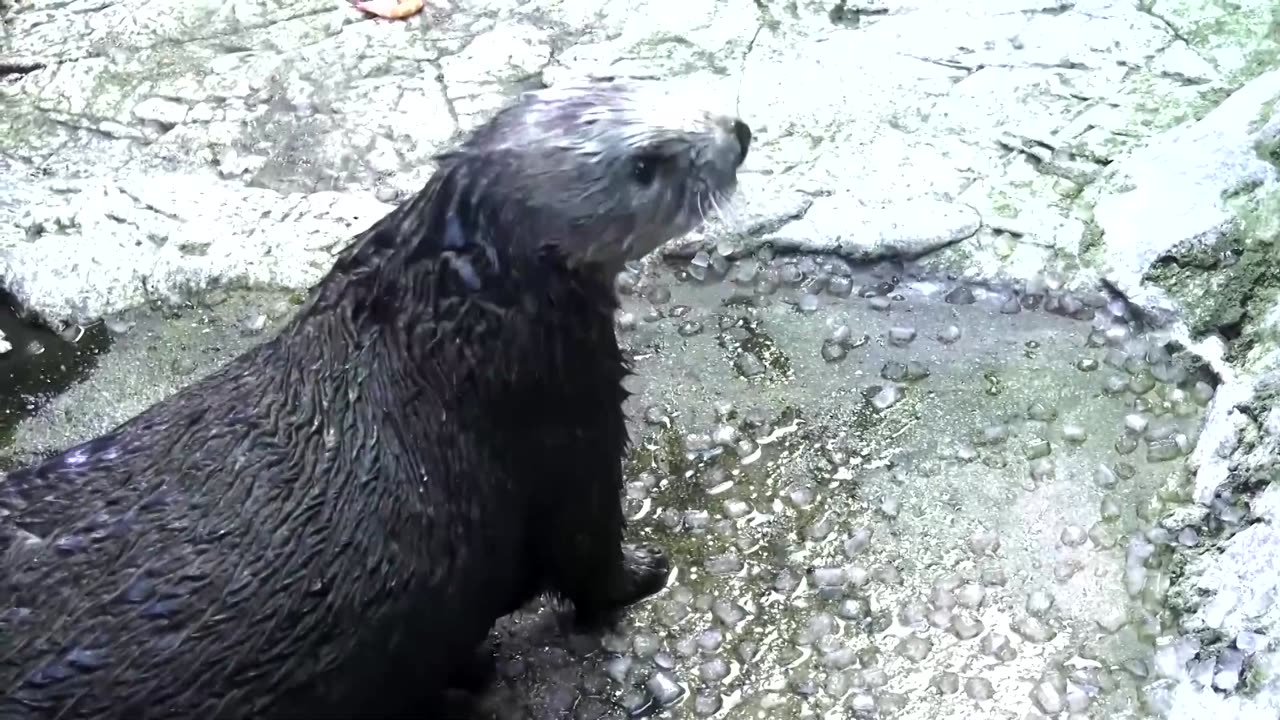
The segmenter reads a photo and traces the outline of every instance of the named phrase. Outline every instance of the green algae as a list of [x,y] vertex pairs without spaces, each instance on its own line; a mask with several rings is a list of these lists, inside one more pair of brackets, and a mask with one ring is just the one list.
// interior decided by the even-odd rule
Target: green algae
[[[1280,189],[1264,187],[1226,199],[1227,205],[1236,219],[1218,239],[1204,246],[1179,253],[1176,257],[1163,258],[1147,274],[1146,279],[1167,290],[1183,306],[1187,325],[1194,335],[1223,331],[1230,336],[1238,335],[1247,319],[1260,316],[1270,305],[1280,284]],[[1248,352],[1251,340],[1236,348],[1237,353]]]

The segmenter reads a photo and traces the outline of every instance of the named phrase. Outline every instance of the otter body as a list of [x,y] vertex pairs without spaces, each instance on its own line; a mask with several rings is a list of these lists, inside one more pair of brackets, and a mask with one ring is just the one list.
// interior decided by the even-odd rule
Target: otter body
[[355,239],[281,334],[104,435],[0,479],[0,720],[196,718],[214,720],[433,716],[439,693],[468,667],[494,621],[545,591],[567,598],[585,628],[605,627],[622,608],[662,588],[669,570],[661,550],[623,544],[621,461],[628,443],[622,409],[626,368],[613,331],[613,278],[621,264],[698,225],[706,208],[729,197],[751,136],[742,123],[711,114],[683,114],[684,124],[661,120],[650,96],[632,87],[611,83],[529,93],[443,157],[428,187]]

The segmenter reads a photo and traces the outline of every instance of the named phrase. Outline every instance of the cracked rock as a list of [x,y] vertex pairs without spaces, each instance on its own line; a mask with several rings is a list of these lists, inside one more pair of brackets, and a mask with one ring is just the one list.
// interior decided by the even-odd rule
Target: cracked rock
[[166,177],[129,177],[114,181],[87,181],[65,184],[44,183],[46,200],[34,205],[0,237],[0,282],[23,306],[51,325],[66,320],[83,324],[154,298],[169,299],[221,285],[303,288],[318,280],[331,261],[333,251],[390,209],[370,196],[326,192],[309,195],[284,195],[200,176],[174,174]]
[[973,236],[981,225],[982,220],[978,212],[968,205],[937,200],[917,199],[882,205],[869,206],[847,193],[816,199],[804,217],[763,238],[777,247],[810,252],[836,253],[855,260],[871,260],[892,256],[916,256]]

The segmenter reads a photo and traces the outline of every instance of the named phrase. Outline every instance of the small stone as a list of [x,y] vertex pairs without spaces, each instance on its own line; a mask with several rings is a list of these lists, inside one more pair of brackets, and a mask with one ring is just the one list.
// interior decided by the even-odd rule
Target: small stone
[[764,364],[757,355],[751,352],[742,352],[734,361],[735,369],[745,378],[751,378],[759,376],[766,372],[766,368]]
[[1120,630],[1127,622],[1127,618],[1124,612],[1119,609],[1113,609],[1105,612],[1097,618],[1096,623],[1104,632],[1110,633],[1114,633]]
[[734,575],[741,571],[744,567],[744,561],[738,556],[730,554],[710,556],[705,562],[704,566],[709,573],[713,575]]
[[1269,639],[1266,635],[1258,633],[1245,631],[1241,631],[1236,637],[1235,644],[1238,649],[1249,655],[1253,654],[1267,647],[1269,643]]
[[633,650],[638,657],[643,658],[651,658],[658,652],[661,646],[661,641],[655,633],[649,632],[641,632],[636,634],[632,641]]
[[264,314],[259,313],[249,317],[243,321],[241,326],[242,330],[245,334],[256,334],[262,331],[266,326],[269,318]]
[[930,681],[930,686],[941,694],[947,695],[957,693],[960,687],[960,678],[957,673],[950,671],[945,671],[933,676]]
[[1080,358],[1075,364],[1076,369],[1085,372],[1092,372],[1097,370],[1100,366],[1099,362],[1094,358]]
[[1065,708],[1065,699],[1062,693],[1050,682],[1040,682],[1032,689],[1031,699],[1039,710],[1050,715],[1056,715]]
[[1064,528],[1060,535],[1060,541],[1062,545],[1069,547],[1077,547],[1085,543],[1087,539],[1087,532],[1083,527],[1076,525],[1071,525]]
[[888,332],[888,340],[890,344],[899,347],[904,347],[910,344],[916,338],[916,331],[914,328],[902,326],[894,326]]
[[709,683],[717,683],[721,681],[729,675],[731,671],[729,664],[722,658],[713,658],[702,663],[698,669],[698,677],[703,681]]
[[696,336],[702,333],[704,329],[703,324],[696,320],[688,320],[681,323],[677,328],[677,332],[680,336],[688,338]]
[[841,670],[846,669],[852,666],[856,663],[857,659],[856,653],[850,648],[846,647],[840,647],[822,656],[822,665],[830,669]]
[[1064,424],[1061,431],[1064,442],[1077,446],[1081,445],[1087,441],[1088,435],[1083,426],[1075,424]]
[[834,363],[842,360],[848,355],[848,350],[845,345],[833,340],[829,339],[823,342],[820,353],[822,358],[829,363]]
[[897,404],[904,397],[904,392],[901,386],[895,385],[886,385],[878,390],[869,400],[870,404],[878,411],[885,411]]
[[972,291],[968,288],[964,286],[958,286],[947,293],[944,297],[944,301],[949,304],[958,305],[964,305],[973,304],[976,300]]
[[1028,616],[1013,622],[1013,629],[1025,640],[1035,643],[1041,643],[1050,641],[1056,637],[1057,631],[1038,618],[1033,616]]
[[994,554],[999,549],[1000,543],[998,534],[993,530],[987,530],[983,529],[976,532],[970,536],[968,544],[971,552],[977,556]]
[[897,654],[912,661],[917,662],[924,660],[928,655],[932,648],[932,642],[923,636],[911,635],[902,639],[896,647]]
[[876,702],[874,696],[866,692],[855,692],[848,701],[848,705],[856,717],[874,717],[876,714]]
[[859,554],[869,546],[872,536],[872,532],[869,528],[863,527],[859,527],[853,531],[848,540],[845,541],[843,548],[846,557],[851,559]]
[[966,694],[973,700],[982,701],[991,699],[994,695],[994,688],[991,682],[985,678],[977,677],[971,677],[966,680],[964,685]]
[[1008,636],[1001,633],[993,632],[983,636],[980,642],[980,648],[984,653],[1004,662],[1007,662],[1017,657],[1017,653],[1012,645]]
[[839,616],[846,620],[862,620],[870,616],[871,612],[871,608],[869,602],[864,598],[846,598],[839,605],[836,611]]
[[1053,596],[1043,590],[1033,590],[1028,596],[1025,605],[1027,612],[1031,615],[1038,617],[1042,617],[1046,615],[1053,606],[1055,602]]
[[892,518],[896,518],[900,511],[900,504],[896,497],[886,497],[882,499],[879,510],[887,517]]
[[974,583],[968,583],[959,587],[955,592],[955,596],[957,601],[960,606],[971,609],[979,607],[985,598],[986,592],[982,585]]
[[694,698],[694,714],[699,717],[709,717],[718,713],[722,706],[722,702],[719,696],[706,693],[701,693]]

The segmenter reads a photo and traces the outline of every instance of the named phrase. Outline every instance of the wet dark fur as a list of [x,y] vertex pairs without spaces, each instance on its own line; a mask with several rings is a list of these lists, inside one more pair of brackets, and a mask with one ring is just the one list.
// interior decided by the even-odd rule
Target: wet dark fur
[[614,336],[612,274],[588,263],[570,263],[500,203],[487,203],[473,159],[448,155],[428,188],[356,239],[282,334],[105,435],[0,481],[0,718],[243,719],[434,716],[437,691],[466,664],[496,619],[547,589],[569,599],[584,626],[600,628],[621,608],[661,588],[668,570],[661,552],[622,545],[621,462],[627,440],[622,407],[626,368]]

